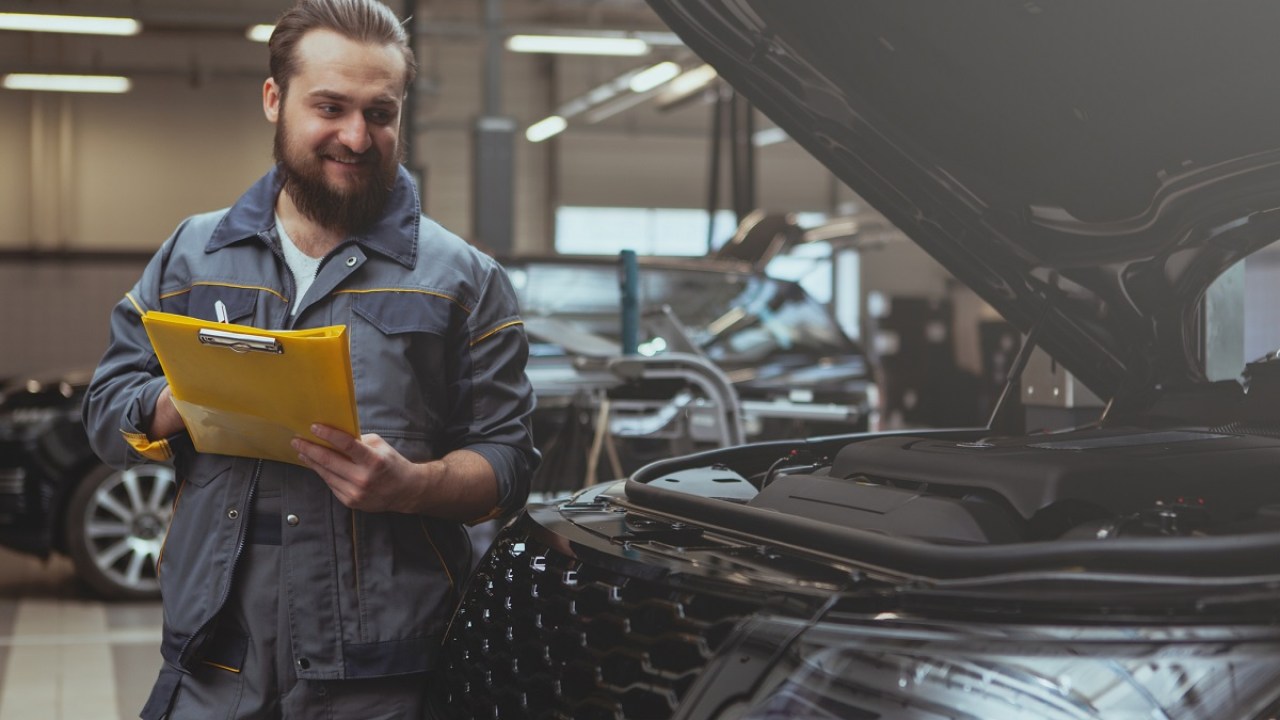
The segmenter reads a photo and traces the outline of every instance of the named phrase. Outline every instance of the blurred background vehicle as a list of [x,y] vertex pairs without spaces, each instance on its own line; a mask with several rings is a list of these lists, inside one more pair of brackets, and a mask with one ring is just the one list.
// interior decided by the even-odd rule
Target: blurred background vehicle
[[120,472],[101,463],[89,447],[80,416],[80,406],[89,377],[87,372],[68,372],[44,379],[18,378],[8,380],[0,391],[0,545],[43,558],[56,551],[72,558],[78,576],[95,594],[112,599],[141,599],[159,596],[155,568],[177,487],[171,467],[145,464]]
[[[642,258],[638,267],[640,319],[637,355],[642,358],[686,357],[692,365],[703,359],[724,377],[741,423],[742,441],[802,437],[868,430],[876,417],[878,394],[867,357],[860,345],[847,337],[828,311],[795,282],[772,278],[742,262],[702,258],[676,259]],[[642,375],[639,366],[622,362],[619,263],[608,257],[560,257],[512,259],[504,263],[516,288],[531,344],[529,373],[539,399],[534,435],[545,456],[534,489],[542,493],[575,488],[605,476],[595,463],[608,461],[604,469],[616,478],[655,458],[724,444],[725,410],[699,389],[692,367],[666,367],[662,377]]]

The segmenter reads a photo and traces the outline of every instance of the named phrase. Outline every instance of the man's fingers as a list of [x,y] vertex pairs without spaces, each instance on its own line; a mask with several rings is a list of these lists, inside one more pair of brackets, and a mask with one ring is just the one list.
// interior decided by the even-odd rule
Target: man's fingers
[[344,472],[350,464],[346,458],[322,446],[302,440],[294,439],[294,448],[299,450],[299,459],[320,476],[322,480],[336,492],[346,495],[350,493],[349,488],[351,481]]
[[302,438],[295,438],[292,442],[294,448],[302,459],[314,468],[324,468],[339,474],[348,473],[353,462],[350,457],[339,450],[335,450]]
[[348,457],[358,461],[360,452],[368,450],[359,439],[344,432],[323,424],[313,424],[310,429],[313,434],[328,443]]
[[294,438],[292,444],[302,462],[317,473],[343,505],[357,509],[384,509],[384,502],[378,499],[376,487],[393,485],[397,478],[397,461],[402,458],[377,434],[366,434],[359,439],[329,426],[315,425],[310,429],[320,441],[330,443],[332,448],[301,437]]
[[326,425],[320,424],[312,424],[310,427],[311,432],[320,438],[336,446],[356,441],[356,438],[346,433]]

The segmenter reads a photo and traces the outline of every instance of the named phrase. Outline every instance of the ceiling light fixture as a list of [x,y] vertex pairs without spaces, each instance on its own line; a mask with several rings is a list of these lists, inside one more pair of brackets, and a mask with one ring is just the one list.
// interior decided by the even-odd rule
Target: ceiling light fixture
[[670,82],[663,93],[675,96],[686,95],[701,89],[717,77],[716,70],[707,64],[703,64],[682,74]]
[[0,30],[129,36],[138,34],[141,29],[141,23],[133,18],[34,14],[0,12]]
[[1,84],[5,89],[18,90],[100,93],[123,93],[131,90],[131,82],[129,78],[120,76],[13,73],[5,76]]
[[641,71],[632,77],[629,84],[630,89],[636,93],[643,93],[656,88],[678,76],[681,70],[680,65],[672,61],[664,61]]
[[704,92],[709,85],[719,77],[716,71],[709,65],[705,64],[687,71],[664,85],[657,91],[656,100],[658,110],[669,111],[699,98],[710,99],[710,95]]
[[667,83],[679,76],[681,67],[676,61],[665,61],[651,66],[644,66],[627,71],[565,102],[556,108],[553,115],[530,126],[526,132],[526,138],[532,142],[539,142],[565,130],[569,119],[585,115],[585,122],[594,124],[649,100]]
[[567,121],[563,117],[556,115],[552,115],[529,126],[526,131],[525,135],[527,140],[534,143],[541,142],[558,134],[566,129],[567,125]]
[[650,48],[648,43],[638,38],[567,35],[511,35],[506,42],[506,48],[512,52],[535,53],[572,54],[620,56],[637,56],[647,54]]
[[246,38],[251,41],[264,43],[268,42],[274,30],[274,24],[258,24],[249,27],[245,33]]
[[788,134],[780,128],[776,127],[771,127],[757,131],[753,136],[752,141],[754,146],[758,148],[767,146],[783,142],[789,139]]
[[585,121],[590,124],[595,124],[639,105],[650,99],[651,95],[647,93],[628,93],[595,107],[586,112],[584,116]]

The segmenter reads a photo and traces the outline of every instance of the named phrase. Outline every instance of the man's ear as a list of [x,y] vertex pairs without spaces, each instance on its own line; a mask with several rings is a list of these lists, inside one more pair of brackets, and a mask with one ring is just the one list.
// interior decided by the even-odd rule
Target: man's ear
[[266,118],[272,123],[278,122],[283,96],[282,90],[273,78],[269,78],[264,82],[263,91],[263,108]]

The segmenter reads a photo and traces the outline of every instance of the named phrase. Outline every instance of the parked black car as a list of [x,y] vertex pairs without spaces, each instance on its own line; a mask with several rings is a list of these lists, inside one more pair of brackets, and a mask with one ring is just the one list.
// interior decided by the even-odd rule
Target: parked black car
[[504,529],[466,588],[446,639],[441,717],[602,719],[927,718],[1273,718],[1280,712],[1280,365],[1272,356],[1247,365],[1238,379],[1212,381],[1206,376],[1204,296],[1216,276],[1280,236],[1280,47],[1280,5],[1242,1],[1090,3],[1044,0],[1018,3],[812,0],[649,0],[674,31],[738,91],[1108,404],[1088,426],[1027,435],[1001,414],[998,427],[760,443],[668,459],[560,502],[531,508]]
[[159,588],[154,569],[176,490],[174,472],[167,466],[149,464],[118,472],[101,463],[90,449],[80,416],[80,406],[89,377],[85,372],[71,372],[45,379],[23,378],[10,380],[0,387],[0,545],[43,557],[54,551],[71,556],[79,577],[100,596],[119,599],[139,599],[157,596]]

